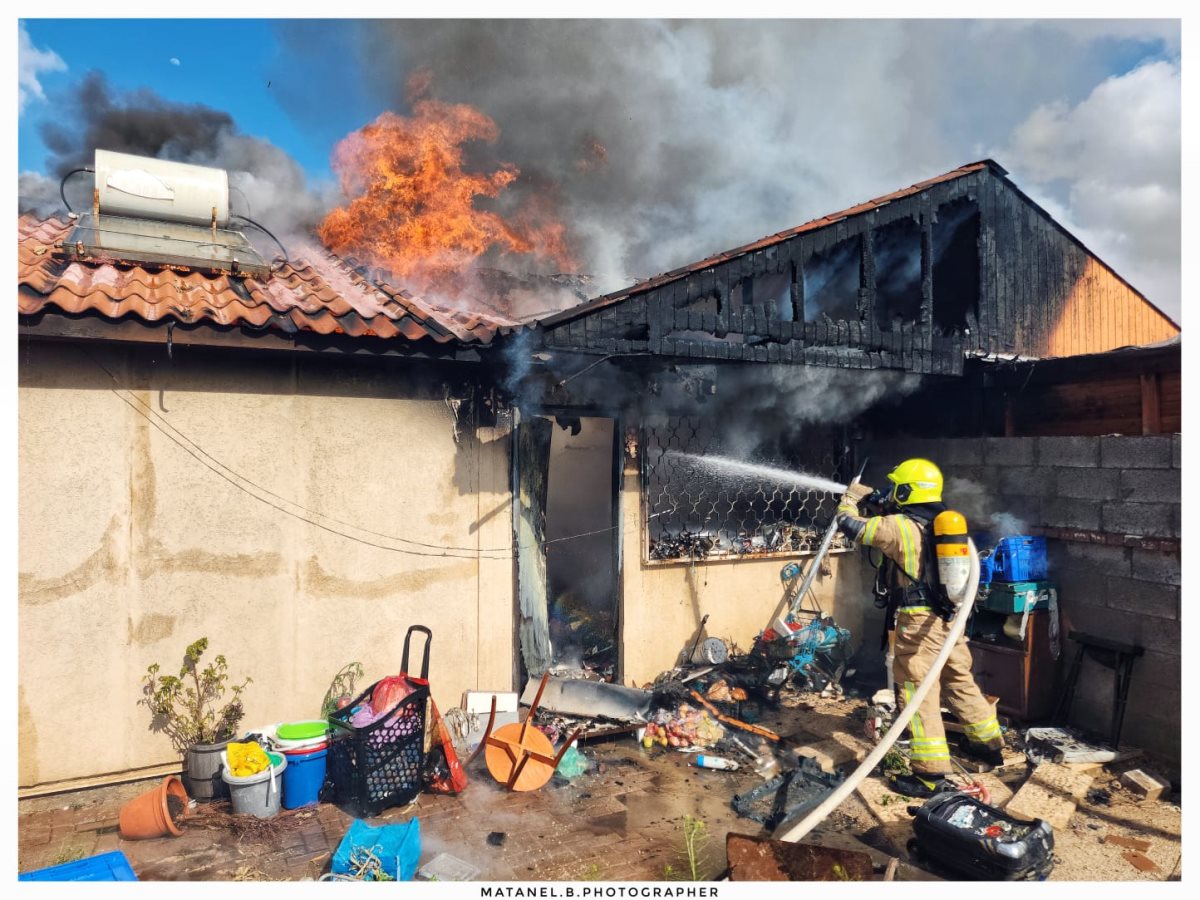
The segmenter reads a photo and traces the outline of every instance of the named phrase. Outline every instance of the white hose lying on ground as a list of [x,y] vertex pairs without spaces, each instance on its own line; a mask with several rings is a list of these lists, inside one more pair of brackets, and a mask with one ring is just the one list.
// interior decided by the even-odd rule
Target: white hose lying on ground
[[980,572],[978,557],[974,543],[968,539],[971,567],[971,571],[964,598],[951,622],[951,626],[945,642],[929,671],[892,725],[875,748],[849,777],[825,800],[797,824],[778,836],[778,840],[789,842],[799,841],[821,822],[846,799],[883,758],[903,732],[933,686],[938,683],[942,669],[955,645],[964,632],[979,584]]

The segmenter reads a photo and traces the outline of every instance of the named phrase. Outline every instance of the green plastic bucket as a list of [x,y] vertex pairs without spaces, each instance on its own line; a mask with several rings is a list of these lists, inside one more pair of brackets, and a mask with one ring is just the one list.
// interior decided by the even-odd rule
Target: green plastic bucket
[[314,720],[280,724],[276,730],[276,738],[287,741],[302,741],[325,736],[329,728],[328,722],[324,720]]

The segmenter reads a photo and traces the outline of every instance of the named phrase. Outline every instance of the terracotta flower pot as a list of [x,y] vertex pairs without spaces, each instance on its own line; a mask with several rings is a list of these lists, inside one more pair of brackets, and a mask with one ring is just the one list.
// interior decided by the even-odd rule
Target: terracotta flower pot
[[[119,813],[119,830],[121,838],[129,840],[149,839],[165,836],[179,836],[183,833],[177,826],[170,813],[170,805],[178,805],[178,818],[182,819],[187,813],[188,796],[179,776],[166,776],[160,784],[125,804]],[[179,803],[169,805],[169,798],[175,798]]]

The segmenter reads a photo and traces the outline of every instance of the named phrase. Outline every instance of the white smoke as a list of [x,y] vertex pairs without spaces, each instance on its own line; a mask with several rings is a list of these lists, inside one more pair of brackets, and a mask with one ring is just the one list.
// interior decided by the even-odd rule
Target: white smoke
[[180,161],[228,169],[231,192],[232,209],[265,225],[280,237],[297,237],[307,232],[341,198],[334,182],[311,183],[300,165],[285,151],[265,140],[223,129],[210,145],[198,148]]
[[994,540],[1008,536],[1029,533],[1029,524],[1027,520],[1009,510],[996,509],[996,493],[976,482],[966,478],[951,476],[946,482],[944,498],[947,503],[965,516],[972,532],[988,531]]
[[18,214],[31,213],[39,218],[47,218],[57,215],[65,217],[66,211],[61,201],[58,181],[36,172],[26,171],[18,174]]
[[1062,100],[1039,106],[1015,130],[1003,156],[1014,175],[1061,222],[1173,318],[1180,317],[1181,165],[1181,72],[1179,62],[1154,61],[1103,81],[1083,100],[1074,106]]
[[777,459],[778,449],[770,446],[779,437],[794,437],[810,426],[836,426],[851,422],[861,414],[885,400],[894,403],[916,390],[922,383],[921,375],[885,370],[854,370],[814,366],[750,366],[739,370],[721,371],[711,413],[726,423],[722,451],[731,456],[768,462]]
[[1001,512],[992,514],[991,526],[995,539],[1015,535],[1024,535],[1029,533],[1029,524],[1023,519],[1009,513]]

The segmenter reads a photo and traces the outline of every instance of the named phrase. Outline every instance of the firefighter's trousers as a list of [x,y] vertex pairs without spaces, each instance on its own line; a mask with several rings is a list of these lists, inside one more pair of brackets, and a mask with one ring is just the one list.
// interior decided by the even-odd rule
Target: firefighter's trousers
[[[960,637],[942,670],[939,681],[928,693],[910,723],[911,745],[911,766],[914,773],[943,774],[951,772],[950,756],[941,715],[941,707],[946,704],[963,724],[967,740],[998,749],[1003,747],[1003,739],[994,707],[986,701],[972,674],[972,659],[965,637]],[[898,610],[896,619],[894,658],[894,670],[899,708],[903,709],[931,668],[950,631],[950,624],[926,607],[909,607]]]

